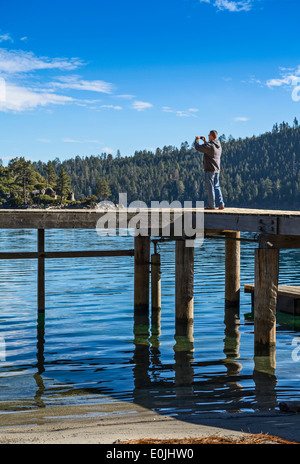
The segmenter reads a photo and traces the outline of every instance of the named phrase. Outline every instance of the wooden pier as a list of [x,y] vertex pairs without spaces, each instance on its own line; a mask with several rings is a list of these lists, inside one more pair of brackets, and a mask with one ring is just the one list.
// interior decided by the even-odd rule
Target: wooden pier
[[[135,316],[139,318],[149,317],[151,294],[152,320],[160,321],[161,302],[160,297],[160,255],[155,251],[150,257],[150,247],[151,241],[155,244],[160,240],[173,240],[175,244],[175,326],[177,335],[192,333],[193,321],[194,248],[190,243],[198,237],[196,233],[191,237],[183,233],[179,235],[174,233],[179,211],[173,208],[170,212],[170,234],[166,235],[166,226],[163,220],[163,209],[146,209],[143,213],[147,220],[147,227],[143,224],[139,229],[140,235],[136,235],[134,241],[134,249],[122,250],[47,251],[45,244],[45,230],[50,229],[96,229],[99,219],[103,219],[109,211],[94,209],[61,209],[57,210],[27,209],[9,210],[1,209],[0,214],[0,229],[37,229],[37,252],[8,252],[4,250],[0,252],[0,259],[38,259],[38,271],[37,275],[38,287],[37,305],[39,315],[45,315],[45,260],[53,258],[98,257],[109,256],[113,257],[126,256],[134,258],[134,306]],[[300,248],[300,212],[286,211],[272,211],[229,208],[221,211],[217,210],[205,211],[192,208],[180,210],[180,213],[191,215],[193,224],[197,223],[197,215],[204,214],[204,238],[214,237],[225,241],[225,283],[224,296],[226,307],[232,307],[233,314],[237,314],[240,296],[240,264],[241,244],[245,240],[258,242],[255,252],[255,280],[253,289],[254,315],[254,352],[256,356],[273,355],[276,343],[276,313],[278,290],[279,259],[280,249],[288,248],[293,249]],[[115,229],[131,227],[132,221],[138,213],[132,211],[119,209],[115,215]],[[256,234],[254,239],[241,238],[241,232],[251,232]],[[156,223],[152,224],[154,215]],[[112,226],[108,222],[107,229]],[[153,234],[153,224],[156,230]]]

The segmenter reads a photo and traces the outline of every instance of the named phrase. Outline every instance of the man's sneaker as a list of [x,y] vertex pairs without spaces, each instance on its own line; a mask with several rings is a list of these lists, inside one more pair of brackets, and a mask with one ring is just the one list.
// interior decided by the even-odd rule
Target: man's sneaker
[[219,210],[224,210],[225,208],[225,206],[221,206],[220,205]]

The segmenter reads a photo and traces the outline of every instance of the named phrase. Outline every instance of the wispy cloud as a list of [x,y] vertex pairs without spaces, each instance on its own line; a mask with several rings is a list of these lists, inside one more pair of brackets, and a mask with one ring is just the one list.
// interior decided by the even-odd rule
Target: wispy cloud
[[0,34],[0,43],[6,41],[13,42],[13,40],[10,34],[6,33],[7,34]]
[[120,106],[112,105],[108,104],[106,105],[101,105],[101,108],[105,108],[117,110],[122,110],[122,107]]
[[114,154],[115,151],[110,147],[104,147],[103,146],[102,151],[109,154]]
[[69,138],[66,137],[61,139],[61,140],[63,143],[80,144],[88,144],[86,143],[93,144],[100,144],[102,143],[98,140],[94,139],[82,139],[84,140]]
[[217,0],[213,1],[209,0],[200,0],[200,3],[210,3],[214,6],[219,10],[222,11],[226,10],[232,12],[248,11],[252,8],[253,0],[242,0],[238,1],[226,0]]
[[52,82],[50,85],[55,88],[66,89],[81,90],[97,92],[109,94],[112,93],[114,87],[113,84],[100,80],[85,80],[80,77],[82,76],[73,75],[69,76],[63,76],[59,78],[57,82]]
[[175,110],[170,107],[166,106],[164,106],[163,108],[162,106],[162,111],[168,113],[172,113],[178,116],[179,117],[196,117],[196,115],[195,115],[198,111],[198,109],[196,108],[190,108],[187,110]]
[[148,109],[154,106],[150,103],[141,101],[134,101],[132,105],[132,108],[138,111],[145,111],[143,110]]
[[234,121],[239,122],[245,122],[249,121],[249,118],[245,117],[236,117],[235,116]]
[[11,111],[15,112],[19,112],[36,109],[38,107],[44,107],[50,105],[62,105],[74,102],[73,98],[68,96],[60,95],[54,93],[48,92],[37,92],[31,89],[16,85],[8,83],[6,83],[6,87],[5,98],[0,101],[0,111],[6,112]]
[[120,94],[122,95],[115,95],[115,97],[123,99],[130,100],[136,97],[134,96],[136,95],[126,94],[122,94],[124,95]]
[[84,62],[77,58],[60,58],[38,57],[33,53],[20,50],[8,50],[2,48],[0,51],[0,71],[7,74],[24,73],[38,70],[47,69],[73,70],[84,64]]
[[279,68],[280,73],[280,77],[272,78],[267,80],[266,84],[269,88],[276,87],[287,86],[289,87],[298,83],[299,83],[300,77],[300,65],[296,68]]
[[[79,68],[83,68],[87,63],[76,57],[69,58],[59,57],[38,56],[31,51],[18,50],[0,47],[0,112],[19,112],[31,110],[50,105],[62,105],[71,104],[97,111],[108,109],[119,111],[124,108],[117,104],[112,104],[112,100],[107,101],[96,100],[94,95],[90,99],[82,92],[99,93],[124,100],[132,100],[130,108],[140,112],[153,107],[151,103],[135,99],[137,96],[127,93],[114,95],[116,87],[113,83],[98,79],[90,80],[73,72]],[[5,34],[0,32],[0,42],[13,41],[9,33]],[[24,36],[19,41],[26,41],[28,37]],[[59,70],[64,75],[59,75]]]

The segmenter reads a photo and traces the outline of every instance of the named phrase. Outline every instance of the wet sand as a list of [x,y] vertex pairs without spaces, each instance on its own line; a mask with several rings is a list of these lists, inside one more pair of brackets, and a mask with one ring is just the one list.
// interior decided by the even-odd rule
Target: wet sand
[[262,433],[276,436],[288,440],[300,442],[300,415],[295,413],[283,413],[279,411],[250,413],[206,413],[197,415],[165,416],[132,403],[118,402],[112,404],[87,406],[48,407],[37,410],[6,414],[0,415],[0,444],[111,444],[121,441],[150,438],[155,439],[171,439],[198,438],[214,436],[236,439],[249,434],[257,434]]

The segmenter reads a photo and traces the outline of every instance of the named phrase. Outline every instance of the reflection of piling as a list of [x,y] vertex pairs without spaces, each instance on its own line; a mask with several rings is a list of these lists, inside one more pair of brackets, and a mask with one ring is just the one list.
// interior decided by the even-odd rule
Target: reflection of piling
[[38,313],[37,326],[37,355],[36,353],[37,361],[37,365],[36,363],[37,371],[33,376],[36,382],[37,386],[37,390],[34,398],[36,403],[39,407],[45,407],[44,403],[43,403],[42,399],[45,389],[43,380],[42,375],[45,370],[44,365],[45,360],[44,355],[45,333],[45,313]]
[[147,386],[151,383],[149,370],[150,366],[150,354],[149,331],[149,319],[147,315],[134,315],[134,340],[133,342],[135,346],[133,361],[134,365],[133,370],[135,388],[137,391],[137,395],[139,389],[147,388]]
[[236,361],[240,356],[239,351],[240,343],[240,339],[241,335],[239,329],[240,322],[239,315],[239,307],[233,308],[230,304],[229,306],[225,305],[225,316],[224,321],[225,325],[224,352],[226,356],[226,363],[227,371],[228,375],[237,375],[240,371],[242,369],[242,365]]
[[[194,361],[193,355],[194,351],[194,347],[193,342],[194,342],[193,335],[192,325],[190,325],[189,330],[185,330],[185,333],[181,334],[180,331],[176,333],[175,338],[174,352],[175,366],[175,380],[176,386],[187,386],[191,387],[193,383],[194,371],[191,363]],[[188,392],[192,393],[193,389]],[[185,394],[187,393],[185,390]]]
[[270,356],[254,356],[254,366],[253,377],[255,384],[255,394],[259,410],[265,410],[263,411],[275,409],[278,405],[277,399],[276,390],[277,379],[275,375],[276,364],[275,355],[275,351],[273,351]]

